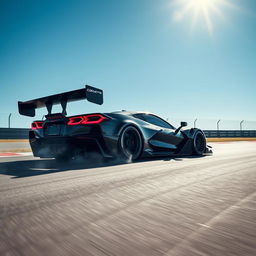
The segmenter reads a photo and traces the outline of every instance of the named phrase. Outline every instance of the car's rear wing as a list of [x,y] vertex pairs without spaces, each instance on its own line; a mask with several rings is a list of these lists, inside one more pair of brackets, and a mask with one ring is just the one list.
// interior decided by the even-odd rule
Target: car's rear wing
[[63,110],[61,114],[66,115],[66,107],[68,102],[76,101],[84,99],[86,99],[91,102],[99,105],[103,104],[103,91],[97,88],[92,87],[86,84],[85,88],[80,89],[66,92],[49,96],[23,102],[19,101],[18,103],[19,113],[22,115],[34,117],[35,115],[35,109],[39,108],[46,107],[48,111],[48,115],[50,115],[52,110],[52,106],[57,104],[61,104]]

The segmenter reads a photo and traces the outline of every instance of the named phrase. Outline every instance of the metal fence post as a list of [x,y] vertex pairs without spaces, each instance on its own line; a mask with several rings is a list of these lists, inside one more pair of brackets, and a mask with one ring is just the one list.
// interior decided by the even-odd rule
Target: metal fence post
[[194,121],[194,128],[196,128],[196,125],[197,117]]
[[219,124],[221,120],[218,120],[217,123],[217,131],[218,137],[220,137],[219,130]]
[[12,116],[11,112],[8,117],[8,128],[10,128],[11,124],[10,125],[11,119],[11,114]]
[[243,119],[240,123],[240,135],[243,136],[242,127],[242,125],[244,121]]

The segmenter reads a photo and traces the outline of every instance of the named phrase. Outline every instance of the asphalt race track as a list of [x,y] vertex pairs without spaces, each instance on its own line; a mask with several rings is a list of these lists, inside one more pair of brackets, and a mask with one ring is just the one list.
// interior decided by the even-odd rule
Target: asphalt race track
[[153,255],[189,256],[198,255],[228,256],[232,255],[247,256],[256,256],[256,143],[252,142],[214,143],[214,155],[198,158],[167,158],[141,161],[136,163],[124,164],[112,162],[95,164],[91,162],[83,163],[64,163],[58,164],[53,160],[42,160],[31,157],[0,157],[0,255],[82,255],[149,256]]

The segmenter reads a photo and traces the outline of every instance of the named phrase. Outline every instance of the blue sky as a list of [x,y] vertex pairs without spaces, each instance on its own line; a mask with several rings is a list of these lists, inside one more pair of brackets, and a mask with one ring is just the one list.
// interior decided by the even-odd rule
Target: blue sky
[[[188,13],[182,20],[177,21],[172,17],[183,7],[171,0],[68,0],[22,0],[0,0],[0,83],[1,89],[0,116],[5,117],[7,113],[13,113],[13,126],[26,127],[34,118],[17,117],[17,101],[30,99],[66,91],[82,88],[86,83],[104,90],[104,105],[98,106],[84,101],[68,104],[68,114],[76,114],[90,112],[104,112],[124,109],[150,111],[172,119],[187,118],[243,120],[256,120],[256,4],[256,0],[228,0],[236,6],[217,5],[223,16],[210,12],[213,28],[212,35],[208,31],[205,19],[200,16],[192,31],[191,26],[193,19],[192,13]],[[38,118],[44,114],[46,110],[39,110]]]

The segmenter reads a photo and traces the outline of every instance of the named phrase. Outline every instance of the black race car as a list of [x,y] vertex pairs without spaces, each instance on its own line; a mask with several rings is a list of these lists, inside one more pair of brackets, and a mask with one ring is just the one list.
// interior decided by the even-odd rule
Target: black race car
[[[34,156],[45,158],[65,159],[88,154],[94,152],[100,153],[104,157],[108,158],[119,157],[126,159],[135,160],[141,157],[163,156],[184,155],[202,155],[206,153],[211,153],[211,149],[206,144],[206,139],[202,130],[196,128],[186,129],[182,129],[188,124],[185,122],[181,122],[180,127],[176,128],[166,121],[152,113],[142,112],[119,111],[110,113],[100,113],[82,114],[74,116],[67,116],[66,107],[68,102],[84,99],[97,104],[103,104],[103,91],[99,89],[86,85],[85,88],[28,101],[24,102],[18,102],[19,113],[28,116],[35,116],[35,108],[47,107],[48,113],[43,121],[39,120],[32,123],[29,138],[30,143]],[[55,104],[61,104],[63,110],[62,113],[52,113],[52,106]]]

